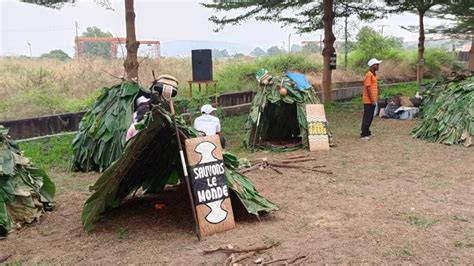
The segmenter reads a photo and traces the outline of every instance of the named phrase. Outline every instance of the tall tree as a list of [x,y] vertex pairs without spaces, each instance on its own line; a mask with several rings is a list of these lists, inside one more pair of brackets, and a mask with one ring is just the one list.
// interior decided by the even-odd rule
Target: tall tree
[[124,66],[127,80],[134,80],[138,79],[138,68],[139,64],[137,59],[138,49],[140,43],[136,40],[135,23],[134,0],[125,0],[125,6],[126,28],[126,37],[127,39],[126,44],[127,52],[127,56],[124,62]]
[[[137,56],[139,44],[136,39],[135,23],[134,0],[125,0],[125,11],[127,39],[126,43],[127,51],[127,57],[124,62],[125,74],[127,80],[138,79],[138,63]],[[60,9],[66,4],[70,4],[72,5],[77,1],[73,0],[19,0],[22,2],[39,5],[51,8],[55,8]],[[98,4],[107,9],[112,9],[109,0],[93,0]]]
[[323,101],[328,102],[332,102],[331,77],[332,72],[329,66],[330,56],[335,52],[334,45],[335,39],[332,28],[335,18],[343,17],[344,12],[358,15],[362,19],[374,18],[378,15],[384,15],[376,12],[382,10],[368,1],[332,0],[315,1],[311,0],[289,1],[283,1],[249,0],[247,1],[215,1],[209,4],[201,4],[206,7],[225,12],[236,10],[242,14],[231,17],[224,16],[220,18],[216,16],[212,16],[208,19],[219,27],[217,30],[222,30],[224,26],[229,24],[236,25],[245,20],[252,19],[259,21],[267,21],[280,23],[284,26],[292,26],[299,33],[306,33],[315,31],[324,28],[325,32],[323,55],[323,79],[322,83],[323,91]]
[[442,7],[437,13],[437,17],[450,20],[454,22],[453,24],[444,24],[429,31],[431,33],[439,33],[457,38],[462,38],[471,37],[471,48],[469,52],[469,70],[474,72],[474,8],[472,2],[468,0],[459,0],[457,1],[453,1],[450,5]]
[[[85,43],[84,46],[84,51],[86,55],[93,56],[98,56],[106,58],[110,58],[111,56],[111,44],[109,43]],[[109,32],[104,32],[99,28],[95,26],[91,27],[87,27],[85,32],[82,33],[82,37],[95,37],[93,38],[102,37],[113,37],[113,35]]]
[[427,17],[434,16],[436,11],[441,9],[441,8],[449,6],[450,2],[454,2],[456,1],[436,0],[403,0],[405,1],[397,0],[386,0],[387,6],[391,9],[390,12],[397,13],[409,12],[417,14],[419,22],[417,27],[405,27],[405,29],[412,31],[418,31],[419,35],[418,40],[418,51],[417,74],[417,83],[421,84],[423,80],[424,63],[425,37],[425,31],[424,18]]
[[265,56],[266,54],[266,53],[262,48],[258,47],[257,47],[249,53],[251,54],[249,55],[256,57]]

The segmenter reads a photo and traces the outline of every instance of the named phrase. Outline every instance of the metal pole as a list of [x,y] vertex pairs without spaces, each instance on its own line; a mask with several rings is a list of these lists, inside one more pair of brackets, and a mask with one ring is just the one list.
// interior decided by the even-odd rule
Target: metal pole
[[172,115],[172,118],[174,126],[176,132],[176,136],[179,150],[180,157],[183,170],[184,178],[186,185],[189,197],[190,197],[191,208],[193,213],[193,217],[195,221],[195,232],[199,241],[201,238],[199,228],[199,223],[195,209],[194,198],[191,188],[190,181],[188,177],[187,166],[184,156],[184,153],[182,148],[181,141],[179,135],[179,129],[177,125],[176,118],[175,110],[174,109],[173,100],[170,98],[169,102]]
[[28,46],[29,46],[30,58],[31,60],[32,56],[32,51],[30,42],[27,42]]
[[288,36],[288,53],[291,53],[291,48],[290,44],[291,32]]

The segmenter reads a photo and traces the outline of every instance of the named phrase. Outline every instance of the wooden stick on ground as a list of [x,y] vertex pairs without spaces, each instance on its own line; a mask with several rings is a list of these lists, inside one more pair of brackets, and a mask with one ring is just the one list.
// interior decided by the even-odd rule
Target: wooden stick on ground
[[261,167],[264,167],[264,164],[262,163],[258,163],[260,164],[256,164],[248,168],[242,169],[244,170],[238,171],[242,174],[243,174],[250,171],[257,169]]
[[251,257],[255,255],[256,254],[253,250],[252,252],[246,253],[239,256],[235,258],[231,261],[231,264],[236,263],[243,260]]
[[274,167],[273,167],[270,165],[268,165],[268,169],[269,168],[278,173],[279,174],[283,174],[283,172],[282,172]]
[[328,174],[332,174],[332,171],[318,170],[310,168],[300,166],[290,165],[274,163],[269,163],[270,166],[284,168],[302,169],[305,170],[317,172]]
[[286,160],[297,159],[301,158],[305,158],[309,156],[310,155],[295,155],[297,156],[292,156],[284,158]]
[[292,264],[298,261],[301,262],[305,261],[307,258],[307,256],[305,255],[301,255],[291,258],[285,258],[277,259],[270,261],[261,263],[263,264],[261,265],[267,265],[279,262],[285,262],[285,265]]
[[216,252],[233,253],[244,253],[246,252],[266,250],[271,248],[276,245],[275,244],[271,244],[269,245],[259,246],[252,248],[241,248],[243,249],[233,248],[221,247],[209,250],[203,250],[203,253],[204,255],[209,254]]
[[296,163],[310,161],[314,161],[318,159],[311,157],[313,158],[306,158],[290,160],[286,160],[276,161],[278,163]]
[[2,263],[8,260],[8,258],[9,258],[13,255],[10,254],[8,255],[0,256],[0,263]]

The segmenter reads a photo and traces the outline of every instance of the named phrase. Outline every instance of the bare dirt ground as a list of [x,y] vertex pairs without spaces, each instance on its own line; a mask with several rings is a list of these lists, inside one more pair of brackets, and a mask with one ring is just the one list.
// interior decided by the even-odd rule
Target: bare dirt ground
[[[56,210],[43,218],[40,223],[10,234],[6,240],[0,241],[0,255],[12,255],[6,263],[109,264],[163,263],[168,264],[223,264],[228,255],[221,253],[203,255],[203,250],[231,244],[237,247],[246,248],[270,243],[279,245],[241,261],[247,265],[262,257],[264,261],[307,255],[306,263],[412,263],[429,264],[436,263],[471,264],[474,260],[474,149],[430,143],[411,138],[410,131],[416,122],[375,119],[372,131],[377,135],[368,142],[361,142],[358,138],[361,113],[357,111],[330,116],[337,146],[326,152],[311,153],[319,161],[299,163],[308,166],[324,164],[335,173],[331,175],[284,168],[281,176],[270,169],[252,171],[247,174],[262,194],[279,205],[281,209],[258,220],[249,215],[237,216],[235,229],[197,240],[193,233],[193,218],[182,191],[168,191],[163,195],[150,198],[135,198],[113,211],[106,214],[90,234],[82,232],[80,221],[82,205],[89,195],[87,188],[98,178],[97,174],[55,173],[58,190]],[[288,153],[248,153],[249,158],[267,157],[271,159],[281,158],[310,153],[305,150]],[[165,201],[169,204],[164,210],[154,210],[153,204]]]

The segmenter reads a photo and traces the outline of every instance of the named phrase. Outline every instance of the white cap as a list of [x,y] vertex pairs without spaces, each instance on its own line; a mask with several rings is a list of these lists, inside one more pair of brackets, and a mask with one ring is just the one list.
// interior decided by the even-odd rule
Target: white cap
[[143,96],[140,96],[136,101],[137,106],[138,106],[143,103],[146,103],[150,101],[150,99]]
[[368,66],[370,67],[375,64],[379,64],[382,63],[382,60],[379,60],[375,58],[373,58],[368,61]]
[[204,105],[201,108],[201,113],[209,114],[212,113],[212,112],[217,110],[217,109],[208,104]]

